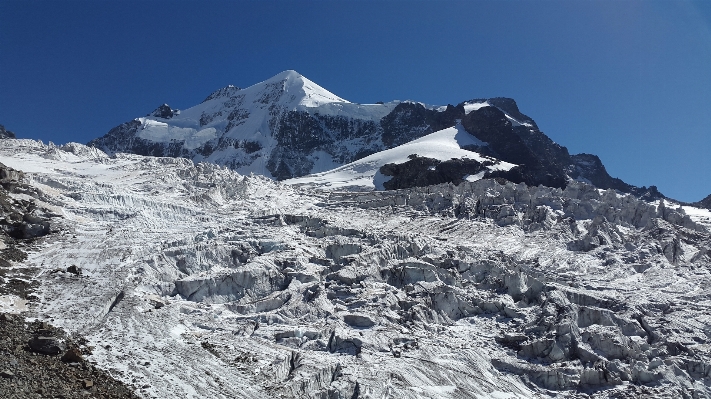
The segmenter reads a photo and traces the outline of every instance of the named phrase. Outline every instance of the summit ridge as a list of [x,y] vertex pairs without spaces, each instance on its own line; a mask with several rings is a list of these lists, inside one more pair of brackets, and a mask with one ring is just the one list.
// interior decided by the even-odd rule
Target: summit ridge
[[[213,92],[201,103],[184,110],[173,110],[166,103],[146,116],[122,124],[87,144],[111,154],[122,152],[143,155],[178,157],[225,166],[242,174],[257,173],[276,180],[299,179],[309,175],[319,175],[323,181],[323,174],[371,155],[409,143],[433,133],[461,125],[462,129],[483,143],[458,148],[472,154],[469,158],[483,156],[517,166],[510,169],[491,170],[480,176],[505,178],[513,182],[564,188],[570,181],[588,182],[599,188],[616,190],[654,199],[665,197],[654,188],[636,187],[610,176],[597,156],[583,154],[571,155],[565,147],[553,141],[541,131],[534,120],[521,112],[513,99],[501,97],[470,100],[441,106],[409,101],[392,101],[387,103],[363,104],[352,103],[334,94],[293,70],[286,70],[270,78],[242,89],[230,85]],[[463,168],[449,177],[422,181],[463,181],[469,174]],[[365,185],[349,187],[361,190],[385,186],[361,180]],[[451,158],[462,158],[454,151]],[[331,187],[345,187],[340,182]]]

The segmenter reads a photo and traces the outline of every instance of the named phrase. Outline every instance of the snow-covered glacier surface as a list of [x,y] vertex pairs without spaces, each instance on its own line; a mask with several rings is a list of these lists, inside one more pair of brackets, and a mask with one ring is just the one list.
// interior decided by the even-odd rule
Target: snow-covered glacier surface
[[[681,208],[667,202],[649,203],[579,183],[570,183],[565,190],[519,185],[490,179],[408,190],[363,193],[314,191],[183,159],[117,154],[111,157],[77,143],[56,147],[29,140],[4,140],[0,142],[0,163],[22,171],[35,191],[23,194],[51,214],[54,233],[39,240],[25,265],[38,270],[39,300],[30,304],[30,316],[48,320],[89,341],[94,350],[90,359],[149,398],[383,398],[708,397],[711,393],[709,342],[711,334],[711,248],[708,215],[693,208]],[[81,269],[80,276],[64,271],[73,264]]]

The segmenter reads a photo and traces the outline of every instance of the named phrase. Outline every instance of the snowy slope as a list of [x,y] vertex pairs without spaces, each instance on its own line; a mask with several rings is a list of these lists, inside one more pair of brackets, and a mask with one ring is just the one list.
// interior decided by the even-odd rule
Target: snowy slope
[[[335,190],[349,189],[354,190],[384,190],[383,182],[391,178],[380,173],[380,168],[387,164],[401,164],[408,161],[412,155],[446,161],[454,158],[471,159],[481,162],[496,162],[486,170],[508,170],[516,165],[483,156],[476,152],[463,149],[468,146],[485,146],[486,144],[469,134],[462,127],[460,123],[455,126],[439,131],[391,149],[385,150],[332,170],[303,177],[286,180],[285,183],[294,185]],[[465,180],[472,181],[480,179],[485,174],[481,172],[475,176],[470,176]]]
[[[700,210],[647,202],[573,181],[565,190],[486,180],[416,189],[359,193],[317,191],[285,185],[260,176],[243,176],[225,168],[181,159],[120,154],[112,157],[77,143],[56,147],[29,140],[4,140],[0,142],[0,163],[25,171],[31,190],[13,194],[48,210],[54,233],[26,244],[30,257],[3,270],[0,286],[15,268],[30,272],[39,288],[26,316],[50,321],[87,340],[94,350],[89,358],[147,398],[382,398],[709,397],[710,380],[711,240]],[[443,131],[435,142],[460,142],[455,131]],[[72,264],[83,270],[79,276],[65,271]]]

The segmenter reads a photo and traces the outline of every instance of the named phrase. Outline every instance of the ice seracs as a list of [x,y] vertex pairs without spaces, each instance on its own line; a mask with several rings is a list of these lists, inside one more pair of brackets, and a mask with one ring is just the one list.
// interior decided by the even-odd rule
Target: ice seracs
[[[7,195],[49,219],[51,233],[27,242],[28,258],[1,265],[0,287],[18,282],[5,277],[22,269],[38,285],[25,317],[48,320],[87,340],[93,351],[89,359],[147,397],[224,398],[347,398],[360,397],[437,398],[628,397],[708,397],[711,374],[708,330],[711,305],[711,243],[706,212],[665,201],[650,202],[580,182],[570,182],[564,189],[513,183],[499,178],[386,191],[355,192],[314,190],[283,184],[259,175],[245,176],[216,165],[176,158],[118,154],[111,156],[79,144],[53,146],[33,140],[0,140],[0,163],[24,173],[23,186]],[[436,149],[478,143],[455,128],[441,130],[411,145]],[[65,272],[71,266],[82,270],[81,274]]]

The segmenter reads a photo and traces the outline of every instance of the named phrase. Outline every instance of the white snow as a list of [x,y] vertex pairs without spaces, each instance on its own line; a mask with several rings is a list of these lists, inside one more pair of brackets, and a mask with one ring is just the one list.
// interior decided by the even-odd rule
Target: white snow
[[155,120],[145,117],[137,119],[142,123],[143,127],[138,133],[138,137],[152,141],[159,142],[184,141],[183,146],[187,149],[195,149],[200,147],[209,141],[217,137],[217,130],[213,127],[198,130],[194,128],[174,126],[162,121]]
[[14,295],[0,295],[0,313],[10,313],[15,314],[27,311],[27,301]]
[[290,103],[291,106],[298,105],[305,107],[318,107],[325,104],[337,102],[338,103],[349,103],[351,102],[337,96],[295,71],[291,70],[287,70],[278,74],[267,80],[244,89],[243,92],[248,93],[254,91],[260,91],[272,84],[282,85],[288,100],[295,97],[300,100],[296,104]]
[[[462,149],[462,147],[470,145],[483,146],[488,145],[466,132],[458,123],[455,127],[444,129],[391,149],[385,150],[337,168],[324,172],[283,181],[287,184],[317,187],[328,190],[351,189],[359,188],[363,190],[375,189],[380,190],[384,189],[382,184],[390,178],[382,175],[379,170],[383,165],[392,163],[400,164],[408,161],[411,154],[444,161],[456,158],[472,159],[480,162],[489,161],[498,161],[495,165],[491,166],[490,170],[508,170],[516,165],[483,156],[479,153]],[[479,178],[483,177],[483,173],[475,175]],[[470,179],[477,178],[470,175]]]
[[468,102],[464,104],[465,114],[469,114],[470,112],[475,111],[479,109],[484,107],[491,106],[488,102],[484,101],[485,102]]
[[686,214],[695,222],[703,225],[707,227],[711,232],[711,210],[707,209],[694,207],[690,206],[682,206],[682,208]]
[[[339,97],[294,71],[289,70],[276,75],[269,79],[243,89],[224,89],[224,94],[182,111],[168,120],[151,116],[136,118],[142,124],[137,134],[142,139],[159,143],[183,142],[183,148],[190,150],[198,148],[217,138],[231,139],[235,142],[251,141],[259,143],[262,148],[254,155],[264,155],[257,159],[230,145],[216,150],[206,157],[198,155],[193,159],[197,162],[203,161],[225,165],[236,161],[240,166],[235,169],[241,173],[256,173],[271,176],[262,160],[275,149],[276,142],[269,122],[274,111],[304,111],[313,115],[344,116],[357,120],[377,122],[392,111],[400,103],[396,101],[383,104],[356,104]],[[313,171],[324,171],[336,166],[326,162],[324,169],[314,168]]]
[[[470,112],[475,111],[488,106],[492,106],[487,100],[482,102],[467,102],[464,104],[465,114],[469,114]],[[496,107],[505,114],[506,118],[511,122],[514,127],[519,126],[534,127],[531,123],[527,122],[523,122],[513,117],[500,108]]]

